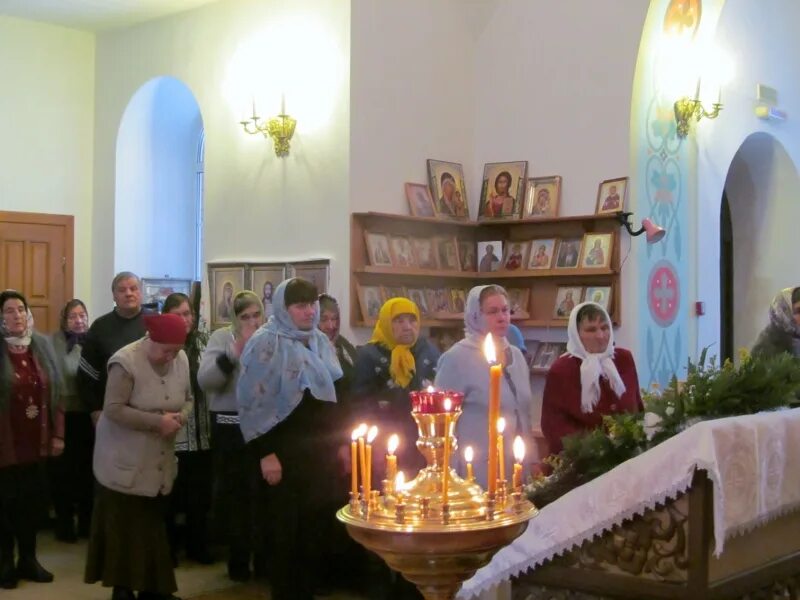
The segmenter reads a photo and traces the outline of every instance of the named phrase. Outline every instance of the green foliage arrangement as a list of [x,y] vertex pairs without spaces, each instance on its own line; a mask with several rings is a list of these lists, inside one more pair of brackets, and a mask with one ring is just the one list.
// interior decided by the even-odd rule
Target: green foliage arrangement
[[800,389],[800,361],[788,354],[766,357],[752,357],[745,351],[740,351],[738,367],[729,360],[719,367],[714,357],[708,360],[706,347],[696,364],[689,360],[686,381],[679,381],[675,375],[663,391],[657,386],[643,393],[644,413],[606,415],[601,428],[564,438],[562,453],[546,460],[552,470],[551,476],[538,478],[527,486],[528,497],[540,508],[573,489],[582,485],[669,438],[695,423],[703,420],[742,415],[777,409],[795,403]]

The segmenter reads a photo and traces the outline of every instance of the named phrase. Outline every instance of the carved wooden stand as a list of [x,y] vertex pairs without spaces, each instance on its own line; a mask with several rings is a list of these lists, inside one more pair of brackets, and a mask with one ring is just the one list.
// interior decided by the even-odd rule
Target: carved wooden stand
[[800,599],[800,514],[794,513],[778,519],[741,536],[727,540],[723,554],[718,559],[713,556],[713,533],[712,486],[705,473],[698,470],[688,492],[680,497],[629,521],[565,554],[552,560],[514,581],[513,600],[585,600],[610,598],[710,600],[728,598],[745,600]]

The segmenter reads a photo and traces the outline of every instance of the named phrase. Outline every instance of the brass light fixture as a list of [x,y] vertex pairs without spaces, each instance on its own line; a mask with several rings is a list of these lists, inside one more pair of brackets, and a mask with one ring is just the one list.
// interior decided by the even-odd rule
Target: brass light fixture
[[284,157],[288,156],[290,149],[290,142],[295,131],[296,124],[296,120],[287,114],[285,110],[284,103],[282,101],[281,113],[265,122],[260,122],[260,118],[256,112],[255,103],[253,103],[253,114],[248,120],[239,121],[245,132],[252,135],[261,133],[265,136],[273,139],[276,156],[280,157]]
[[699,122],[704,117],[708,119],[713,119],[717,118],[723,106],[719,100],[713,103],[711,111],[707,111],[703,106],[698,93],[695,98],[683,97],[677,100],[674,104],[674,111],[677,127],[677,136],[682,139],[687,137],[690,126],[690,122],[693,117]]

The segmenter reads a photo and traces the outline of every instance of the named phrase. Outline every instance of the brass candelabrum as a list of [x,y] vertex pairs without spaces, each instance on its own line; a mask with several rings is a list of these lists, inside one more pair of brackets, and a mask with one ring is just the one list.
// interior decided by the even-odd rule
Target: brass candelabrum
[[461,393],[444,393],[453,404],[446,411],[437,401],[427,402],[412,395],[412,416],[416,421],[418,432],[417,448],[426,459],[427,466],[420,470],[416,477],[397,490],[392,478],[383,481],[383,491],[361,489],[356,498],[351,491],[350,502],[337,512],[337,518],[345,524],[349,534],[353,539],[378,555],[394,570],[416,585],[427,600],[449,600],[455,597],[463,582],[489,562],[494,554],[523,533],[529,520],[537,514],[537,509],[523,496],[521,487],[509,489],[506,481],[498,481],[495,494],[491,496],[473,480],[461,478],[452,468],[445,469],[446,455],[453,456],[457,446],[455,427],[461,412]]

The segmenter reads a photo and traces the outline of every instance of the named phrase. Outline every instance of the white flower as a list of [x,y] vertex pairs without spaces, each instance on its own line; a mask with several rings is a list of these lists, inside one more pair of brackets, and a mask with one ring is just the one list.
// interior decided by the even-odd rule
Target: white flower
[[661,428],[659,426],[663,419],[658,415],[652,412],[647,412],[644,416],[643,423],[646,436],[649,442],[655,434],[659,432]]
[[675,408],[674,407],[670,405],[665,409],[665,413],[667,416],[671,416],[674,414],[675,410]]

